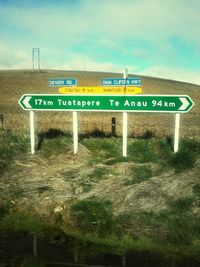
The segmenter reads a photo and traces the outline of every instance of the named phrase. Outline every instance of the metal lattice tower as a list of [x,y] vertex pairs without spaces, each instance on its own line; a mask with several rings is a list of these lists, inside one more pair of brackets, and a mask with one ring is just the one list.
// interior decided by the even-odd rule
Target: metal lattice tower
[[40,71],[40,48],[32,48],[32,65],[33,71],[35,70]]

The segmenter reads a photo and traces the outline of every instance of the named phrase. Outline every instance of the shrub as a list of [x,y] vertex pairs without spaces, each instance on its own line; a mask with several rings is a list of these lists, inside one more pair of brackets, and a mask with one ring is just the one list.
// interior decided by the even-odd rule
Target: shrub
[[22,135],[13,134],[11,131],[0,131],[0,172],[3,172],[5,168],[10,165],[13,158],[14,157],[18,157],[22,155],[22,153],[26,153],[28,149],[28,138]]
[[142,134],[141,138],[146,139],[150,139],[155,137],[155,132],[149,129],[147,130]]
[[151,167],[147,166],[138,166],[133,168],[133,174],[132,179],[130,179],[124,184],[128,185],[132,185],[135,184],[140,183],[149,179],[153,176],[153,173]]
[[97,182],[97,181],[102,179],[104,175],[106,175],[108,172],[108,170],[104,168],[100,167],[101,168],[96,168],[89,176],[90,180],[95,181],[93,182]]
[[102,160],[106,160],[110,158],[114,158],[115,159],[114,162],[118,162],[118,158],[122,157],[121,156],[120,144],[119,143],[120,140],[116,138],[92,138],[88,139],[84,139],[82,142],[83,145],[91,151],[92,155],[92,163],[102,162]]
[[8,213],[9,209],[9,208],[8,204],[4,203],[0,203],[0,218],[4,216],[4,215]]
[[170,243],[172,243],[180,245],[190,245],[192,241],[193,237],[193,223],[192,225],[190,218],[189,220],[186,216],[174,215],[170,217],[169,217],[167,221],[167,226],[168,230],[167,239]]
[[[10,256],[12,257],[6,260],[9,262],[9,266],[15,266],[32,267],[44,267],[46,266],[45,262],[41,259],[32,256],[26,255],[13,255],[15,256]],[[4,266],[8,266],[7,263],[6,265],[2,265]]]
[[193,204],[194,200],[194,198],[190,197],[184,197],[186,198],[182,198],[175,200],[176,201],[170,203],[170,207],[172,211],[173,210],[176,213],[189,211],[191,208]]
[[71,209],[71,213],[72,215],[75,219],[77,225],[83,233],[84,232],[88,232],[93,233],[99,236],[104,236],[111,233],[112,232],[113,222],[112,206],[110,201],[101,201],[93,199],[85,199],[87,200],[82,200],[72,205]]
[[149,146],[149,142],[146,140],[137,140],[133,142],[128,146],[128,148],[129,160],[139,163],[154,162],[156,161],[157,157],[153,149]]
[[0,224],[0,228],[5,230],[10,231],[16,232],[21,231],[32,233],[39,233],[37,234],[43,233],[46,227],[44,223],[37,217],[28,213],[24,213],[26,212],[22,213],[13,213],[7,214],[1,219]]
[[196,159],[196,158],[195,154],[190,151],[186,149],[182,149],[176,153],[172,155],[171,159],[169,161],[170,165],[175,168],[176,173],[177,172],[180,172],[193,167],[195,163]]
[[195,194],[199,199],[200,197],[200,184],[197,184],[193,186],[193,194]]
[[61,153],[65,153],[69,150],[71,149],[71,138],[70,138],[67,136],[57,136],[59,137],[55,137],[44,139],[41,148],[41,152],[40,152],[43,156],[48,158],[50,156],[53,154],[56,155]]
[[180,172],[193,167],[200,152],[200,142],[194,140],[184,139],[186,140],[182,140],[180,144],[180,148],[178,152],[171,155],[171,157],[169,160],[169,164],[173,167],[174,167],[176,172]]

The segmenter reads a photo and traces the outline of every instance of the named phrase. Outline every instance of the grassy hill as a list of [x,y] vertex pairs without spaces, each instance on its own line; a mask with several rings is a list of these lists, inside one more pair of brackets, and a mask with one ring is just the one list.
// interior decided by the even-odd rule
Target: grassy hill
[[[48,87],[48,79],[53,78],[63,78],[68,77],[77,78],[79,86],[89,85],[94,86],[99,86],[101,78],[114,77],[122,77],[122,74],[72,71],[64,71],[44,70],[40,72],[35,72],[28,70],[18,70],[14,71],[0,71],[0,112],[5,113],[5,127],[18,131],[27,130],[28,122],[28,113],[19,106],[18,101],[23,94],[34,93],[58,93],[58,87]],[[141,76],[142,84],[142,94],[168,94],[189,95],[193,100],[195,105],[190,112],[182,116],[180,134],[183,136],[199,136],[199,130],[200,108],[200,86],[191,84],[168,80]],[[174,126],[174,118],[172,114],[156,114],[133,113],[129,115],[129,134],[135,136],[142,135],[145,131],[149,130],[153,131],[155,135],[164,136],[172,134]],[[80,121],[80,131],[85,132],[97,129],[109,132],[111,128],[111,117],[115,116],[117,120],[117,133],[121,134],[122,115],[118,113],[79,113]],[[48,130],[50,128],[57,128],[63,130],[71,130],[71,113],[67,112],[37,112],[37,130],[40,131]],[[135,77],[130,74],[129,77]]]
[[[7,131],[0,131],[0,230],[4,232],[25,232],[52,239],[54,243],[58,243],[75,253],[79,253],[84,260],[95,255],[111,254],[118,255],[132,255],[144,262],[144,266],[158,266],[162,263],[167,265],[182,266],[187,262],[199,264],[200,246],[199,216],[200,212],[200,141],[187,139],[181,140],[180,150],[176,155],[172,151],[172,145],[169,140],[164,138],[136,139],[130,138],[128,144],[128,158],[121,157],[121,138],[96,137],[86,136],[81,139],[79,146],[79,153],[74,156],[73,151],[72,137],[63,133],[50,130],[43,138],[40,148],[33,157],[29,152],[29,141],[26,135],[17,135]],[[153,265],[148,262],[150,258]]]

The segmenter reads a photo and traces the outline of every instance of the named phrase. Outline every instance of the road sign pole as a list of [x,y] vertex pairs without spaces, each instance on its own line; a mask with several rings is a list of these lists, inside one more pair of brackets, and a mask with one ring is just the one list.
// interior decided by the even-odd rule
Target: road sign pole
[[31,148],[31,153],[32,155],[35,154],[35,132],[34,117],[34,111],[30,111],[30,132]]
[[73,113],[73,136],[74,150],[74,154],[77,154],[78,150],[78,114],[75,110]]
[[178,152],[179,144],[179,137],[180,121],[180,113],[176,113],[175,116],[175,126],[174,141],[174,153]]
[[[123,152],[122,150],[123,154],[123,157],[127,157],[127,142],[128,128],[127,130],[128,126],[128,117],[127,112],[123,112]],[[128,70],[129,69],[125,68],[123,73],[123,77],[125,80],[128,76]]]

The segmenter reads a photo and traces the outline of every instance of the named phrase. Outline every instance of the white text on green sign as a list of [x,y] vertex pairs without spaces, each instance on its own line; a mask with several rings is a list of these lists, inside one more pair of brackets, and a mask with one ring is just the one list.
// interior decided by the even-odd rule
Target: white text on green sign
[[43,95],[37,94],[35,95],[23,95],[19,102],[22,108],[26,110],[47,110],[51,111],[56,110],[60,111],[64,110],[75,111],[103,111],[118,112],[122,111],[133,112],[153,112],[182,113],[187,112],[191,109],[194,104],[190,97],[185,95],[181,96],[177,95],[145,95],[123,96],[116,96],[80,95],[73,96],[69,95],[61,95],[49,94]]

